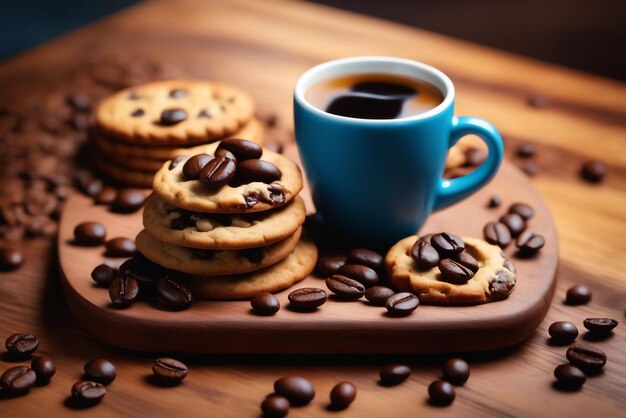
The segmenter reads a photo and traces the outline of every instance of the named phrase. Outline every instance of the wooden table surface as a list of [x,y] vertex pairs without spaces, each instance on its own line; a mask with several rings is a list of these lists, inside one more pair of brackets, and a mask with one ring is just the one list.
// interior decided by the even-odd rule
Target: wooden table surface
[[[626,85],[511,55],[384,21],[296,1],[218,1],[146,2],[0,64],[0,88],[5,100],[52,87],[91,53],[126,53],[183,69],[183,75],[223,80],[249,90],[263,113],[276,113],[287,128],[291,129],[291,89],[298,76],[312,65],[338,57],[375,54],[408,57],[436,66],[452,77],[457,89],[457,114],[482,116],[497,125],[506,140],[508,157],[520,164],[513,151],[523,141],[537,145],[539,172],[532,181],[551,207],[559,232],[561,253],[557,292],[546,320],[527,342],[505,350],[464,356],[471,362],[472,376],[450,408],[437,408],[427,404],[426,386],[439,376],[439,364],[448,356],[203,356],[181,357],[191,368],[185,383],[175,388],[157,388],[147,381],[154,355],[123,351],[97,342],[70,316],[61,292],[53,240],[37,239],[22,243],[27,263],[15,272],[0,273],[0,339],[20,330],[33,333],[41,339],[39,353],[55,357],[59,370],[50,385],[35,389],[24,398],[0,398],[0,417],[35,416],[258,416],[260,401],[271,391],[274,379],[293,373],[310,378],[319,394],[310,406],[290,410],[289,417],[316,416],[374,417],[391,416],[623,416],[626,405],[626,332],[624,328],[626,301],[626,243]],[[582,329],[583,318],[613,316],[622,323],[610,339],[596,343],[610,357],[602,375],[590,378],[580,392],[564,393],[552,388],[554,366],[565,362],[565,348],[548,345],[546,337],[550,322],[570,319]],[[65,403],[72,384],[81,377],[83,362],[96,357],[108,357],[118,366],[118,376],[101,404],[87,411],[71,409]],[[350,380],[359,388],[356,402],[345,412],[326,411],[329,391],[336,382]],[[379,367],[396,361],[409,362],[415,370],[408,383],[388,389],[377,385]],[[605,183],[593,186],[578,179],[579,166],[588,159],[600,159],[609,166]],[[594,299],[586,306],[572,307],[562,304],[567,287],[580,283],[590,286]],[[550,98],[546,108],[528,107],[527,99],[537,94]],[[13,364],[0,357],[1,371]]]

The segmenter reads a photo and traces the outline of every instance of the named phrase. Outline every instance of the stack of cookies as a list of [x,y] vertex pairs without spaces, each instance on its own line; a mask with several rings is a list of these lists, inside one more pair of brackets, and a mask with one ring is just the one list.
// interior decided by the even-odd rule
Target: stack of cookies
[[101,102],[96,113],[96,127],[92,135],[93,149],[93,163],[98,170],[114,181],[124,185],[150,188],[154,174],[165,162],[181,155],[194,155],[207,152],[207,147],[219,140],[230,137],[242,137],[257,143],[262,143],[262,128],[260,122],[254,118],[254,104],[250,96],[244,92],[228,85],[205,81],[172,80],[151,83],[121,91]]
[[302,187],[302,177],[298,166],[279,154],[264,150],[254,142],[240,139],[227,139],[211,146],[207,153],[177,158],[164,164],[155,175],[153,185],[154,192],[144,208],[143,219],[145,229],[136,238],[137,249],[148,259],[189,279],[194,297],[213,299],[247,299],[260,292],[276,292],[287,288],[306,277],[313,270],[317,257],[316,246],[302,237],[302,227],[306,214],[304,203],[298,194]]

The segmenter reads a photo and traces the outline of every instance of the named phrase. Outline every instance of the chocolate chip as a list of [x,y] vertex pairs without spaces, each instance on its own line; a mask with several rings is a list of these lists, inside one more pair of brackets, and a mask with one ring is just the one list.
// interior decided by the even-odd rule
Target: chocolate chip
[[20,394],[28,392],[35,384],[37,379],[36,372],[25,366],[17,366],[7,369],[0,377],[0,386],[3,390],[13,394]]
[[197,118],[210,118],[212,117],[211,114],[205,109],[203,109],[198,113]]
[[139,291],[139,284],[135,279],[125,274],[120,274],[113,279],[109,287],[109,294],[113,307],[121,309],[129,307],[137,298]]
[[315,396],[315,388],[308,379],[296,376],[289,376],[277,380],[274,384],[275,393],[288,399],[291,406],[303,406],[309,404]]
[[554,375],[558,382],[557,388],[568,390],[575,390],[580,388],[585,382],[587,377],[580,369],[570,364],[563,364],[556,367],[554,371]]
[[501,271],[496,274],[495,280],[494,278],[489,284],[489,292],[491,293],[491,297],[494,301],[506,299],[511,292],[515,284],[515,278],[510,275],[505,273],[504,271]]
[[342,275],[336,274],[338,275],[333,275],[326,279],[326,285],[330,291],[332,291],[338,298],[346,300],[353,300],[360,299],[364,295],[365,287],[357,281]]
[[410,314],[418,307],[419,303],[418,297],[411,293],[405,292],[395,294],[388,298],[385,305],[387,310],[390,315],[395,316],[406,316]]
[[551,324],[548,330],[551,340],[554,344],[561,345],[565,345],[570,343],[574,341],[577,337],[579,333],[577,327],[573,323],[565,321],[559,321]]
[[502,202],[502,198],[501,197],[497,195],[493,195],[489,200],[487,206],[489,208],[496,208],[500,206]]
[[252,248],[248,249],[240,250],[238,255],[247,259],[250,263],[257,264],[263,260],[265,255],[262,247],[258,247],[256,248]]
[[42,385],[47,384],[56,372],[56,365],[54,361],[48,357],[40,356],[34,358],[31,363],[31,369],[35,372],[38,383]]
[[111,257],[131,257],[136,250],[135,242],[129,238],[121,237],[116,237],[105,242],[106,256]]
[[136,108],[131,114],[131,117],[141,117],[145,115],[145,113],[144,109],[140,108]]
[[39,340],[34,336],[30,334],[22,333],[16,333],[9,336],[5,341],[5,346],[8,352],[12,355],[19,358],[26,358],[36,351],[39,346]]
[[506,248],[510,244],[511,240],[511,234],[508,228],[503,224],[499,222],[488,222],[483,229],[483,234],[486,241],[491,244],[497,245],[501,248]]
[[121,213],[130,213],[135,212],[141,208],[144,204],[146,200],[146,196],[144,192],[140,190],[128,189],[120,189],[117,194],[116,197],[111,206],[111,208],[114,212]]
[[92,405],[100,402],[106,393],[106,388],[100,383],[89,381],[79,381],[73,385],[71,391],[72,399],[76,402],[82,405]]
[[102,358],[87,362],[84,366],[84,370],[85,376],[88,380],[94,381],[105,385],[110,383],[114,381],[116,377],[116,368],[114,364],[107,360]]
[[156,286],[156,299],[159,304],[168,309],[177,311],[186,309],[190,307],[192,303],[192,293],[182,281],[169,277],[164,277],[157,281]]
[[348,253],[347,258],[349,264],[358,264],[366,266],[379,272],[384,266],[384,257],[380,254],[372,250],[367,249],[363,248],[357,248],[352,250]]
[[158,358],[154,363],[152,368],[155,378],[164,383],[175,384],[183,380],[188,375],[188,369],[185,364],[177,360],[170,358]]
[[581,168],[580,173],[581,178],[591,183],[599,183],[603,181],[606,175],[607,168],[605,164],[599,161],[589,161],[585,162]]
[[307,288],[302,288],[292,291],[288,296],[290,303],[290,307],[297,310],[313,310],[324,304],[327,299],[327,293],[322,289],[309,287]]
[[342,410],[348,408],[351,403],[355,400],[357,392],[355,386],[350,382],[345,381],[341,382],[334,386],[330,393],[330,405],[333,410]]
[[118,274],[117,270],[105,264],[101,264],[94,268],[91,274],[92,279],[99,285],[108,288],[113,280]]
[[278,167],[268,161],[257,159],[251,159],[240,162],[237,166],[237,169],[235,181],[236,184],[247,184],[253,182],[271,183],[278,180],[282,177],[282,173]]
[[509,207],[508,212],[510,213],[514,213],[522,217],[526,221],[533,217],[535,213],[534,209],[530,205],[523,203],[514,203]]
[[198,179],[200,172],[214,157],[207,154],[198,154],[189,158],[185,163],[182,170],[183,178],[188,181]]
[[168,109],[162,111],[160,117],[159,123],[164,126],[172,126],[182,122],[187,119],[187,113],[185,110],[178,108]]
[[584,326],[589,332],[593,337],[605,338],[611,334],[613,329],[618,325],[618,321],[608,318],[586,318],[583,323]]
[[532,232],[526,229],[516,240],[516,245],[519,250],[518,255],[524,257],[531,257],[535,255],[545,244],[545,239],[540,235]]
[[571,364],[577,367],[587,374],[596,374],[603,368],[607,360],[606,354],[601,350],[593,346],[585,344],[575,344],[568,348],[566,355]]
[[240,162],[251,159],[260,159],[263,152],[262,148],[254,142],[248,140],[242,139],[229,138],[221,141],[216,151],[223,150],[229,151],[235,156],[237,161]]
[[449,382],[438,380],[431,383],[428,388],[429,399],[431,404],[439,406],[447,406],[451,404],[455,398],[455,389]]
[[516,155],[521,158],[529,158],[533,157],[536,153],[536,148],[534,144],[530,143],[523,143],[518,147],[516,151]]
[[339,268],[346,264],[346,259],[343,257],[320,257],[316,263],[315,272],[317,276],[323,277],[327,277],[337,273]]
[[470,280],[474,276],[474,272],[460,263],[452,259],[444,259],[439,262],[438,266],[441,273],[441,280],[445,281],[449,283],[458,284],[463,284]]
[[378,306],[385,306],[387,299],[396,293],[392,289],[382,286],[372,286],[366,290],[364,295],[367,300],[373,305]]
[[289,403],[288,399],[282,396],[276,395],[269,395],[261,404],[261,409],[263,413],[263,418],[282,418],[288,415],[289,409]]
[[411,370],[409,366],[401,364],[396,364],[392,365],[389,365],[382,368],[379,373],[380,379],[380,383],[384,386],[393,386],[401,383],[405,381],[411,375]]
[[458,358],[452,358],[445,362],[442,367],[442,373],[445,380],[455,385],[461,385],[465,383],[468,379],[470,374],[470,370],[469,365],[465,360]]
[[518,237],[526,228],[526,224],[523,218],[519,215],[515,213],[508,213],[499,218],[500,223],[504,224],[509,230],[513,238]]
[[420,270],[428,270],[438,265],[440,259],[439,254],[432,245],[425,241],[421,240],[417,240],[413,246],[411,250],[411,256]]
[[251,305],[253,312],[259,315],[269,316],[274,314],[279,311],[280,307],[280,303],[275,296],[268,292],[261,292],[254,295],[251,299]]
[[106,236],[106,228],[101,224],[97,222],[83,222],[76,226],[74,230],[74,235],[76,244],[87,246],[94,246],[103,244]]
[[460,252],[465,249],[465,245],[462,239],[456,235],[444,232],[445,233],[441,233],[433,235],[430,240],[430,244],[435,248],[441,257],[448,257]]
[[24,258],[22,252],[16,249],[12,248],[2,248],[0,251],[0,270],[7,271],[11,270],[15,270],[23,264]]
[[227,184],[235,176],[235,172],[237,168],[234,161],[230,159],[221,157],[222,158],[215,158],[209,161],[201,170],[198,177],[199,181],[208,189],[215,190],[220,188]]
[[169,93],[169,97],[172,98],[183,98],[187,96],[187,90],[183,89],[172,89]]
[[378,283],[380,279],[376,271],[369,267],[363,265],[351,264],[346,264],[338,269],[337,272],[339,274],[347,277],[360,283],[366,287],[369,287]]
[[583,285],[578,285],[571,287],[567,290],[565,303],[569,305],[579,305],[588,303],[592,299],[592,294],[589,288]]

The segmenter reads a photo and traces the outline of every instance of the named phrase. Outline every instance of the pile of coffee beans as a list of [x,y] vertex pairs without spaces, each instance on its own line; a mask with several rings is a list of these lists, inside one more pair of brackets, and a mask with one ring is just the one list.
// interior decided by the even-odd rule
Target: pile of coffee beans
[[530,219],[535,216],[535,211],[530,205],[523,203],[513,203],[509,208],[506,214],[501,216],[498,221],[490,222],[485,225],[483,229],[484,239],[491,244],[496,245],[503,249],[509,246],[509,244],[515,240],[515,244],[518,250],[515,255],[522,258],[527,258],[534,257],[541,249],[545,244],[545,240],[543,236],[529,230],[527,224]]
[[0,389],[4,392],[12,396],[16,396],[23,395],[29,392],[36,384],[40,386],[47,385],[56,372],[56,364],[51,358],[42,356],[31,357],[39,347],[40,342],[38,338],[28,333],[16,333],[9,336],[5,341],[5,346],[7,351],[6,356],[14,361],[27,361],[31,359],[30,367],[24,365],[20,365],[9,368],[0,375]]
[[478,270],[479,266],[478,262],[470,252],[466,250],[465,244],[461,238],[451,233],[444,232],[442,233],[425,235],[417,240],[413,246],[410,254],[419,270],[429,270],[437,266],[441,273],[441,280],[455,284],[463,284],[470,280]]

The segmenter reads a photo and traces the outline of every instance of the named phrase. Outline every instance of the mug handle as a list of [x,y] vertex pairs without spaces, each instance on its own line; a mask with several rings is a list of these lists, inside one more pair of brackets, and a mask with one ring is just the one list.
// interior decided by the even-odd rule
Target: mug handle
[[497,173],[503,158],[504,148],[502,139],[496,128],[485,120],[475,117],[456,117],[452,118],[452,124],[449,143],[449,148],[453,146],[464,136],[472,134],[479,136],[488,146],[488,157],[477,169],[466,175],[452,180],[440,179],[435,199],[433,210],[439,210],[448,207],[469,196],[482,187]]

